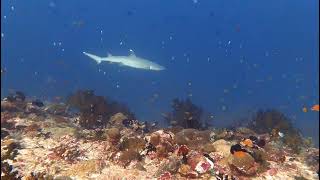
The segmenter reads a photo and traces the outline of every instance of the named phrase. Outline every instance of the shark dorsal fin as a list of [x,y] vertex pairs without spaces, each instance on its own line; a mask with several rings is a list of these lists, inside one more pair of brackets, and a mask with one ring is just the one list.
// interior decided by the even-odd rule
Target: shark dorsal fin
[[113,55],[111,53],[107,53],[108,58],[109,57]]
[[130,51],[129,56],[137,57],[136,56],[133,50],[131,49],[129,49],[129,53]]

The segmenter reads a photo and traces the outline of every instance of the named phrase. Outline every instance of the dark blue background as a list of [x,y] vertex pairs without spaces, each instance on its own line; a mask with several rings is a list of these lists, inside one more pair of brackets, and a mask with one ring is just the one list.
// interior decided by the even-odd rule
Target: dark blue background
[[[108,96],[114,99],[127,103],[140,120],[162,120],[161,113],[169,111],[172,97],[186,98],[192,92],[192,101],[205,109],[208,115],[213,115],[213,124],[217,126],[230,125],[233,121],[248,117],[257,109],[271,107],[283,111],[306,136],[312,136],[318,143],[319,131],[319,112],[301,112],[304,106],[309,108],[319,102],[318,9],[318,0],[266,0],[262,1],[252,0],[198,0],[197,4],[190,0],[70,0],[42,1],[36,0],[21,1],[15,0],[2,0],[1,31],[4,35],[1,39],[1,67],[8,69],[2,77],[2,97],[12,89],[25,91],[27,95],[40,97],[45,100],[55,96],[64,96],[78,89],[94,89],[96,94]],[[83,55],[82,50],[105,57],[108,52],[114,55],[127,55],[132,48],[137,55],[154,61],[167,67],[166,71],[156,72],[133,69],[106,63],[98,65]],[[154,94],[158,94],[158,98],[151,100]]]

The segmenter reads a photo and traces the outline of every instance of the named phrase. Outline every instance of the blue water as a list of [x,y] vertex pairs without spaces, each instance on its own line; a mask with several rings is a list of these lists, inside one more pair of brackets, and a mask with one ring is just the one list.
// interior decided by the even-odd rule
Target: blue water
[[[250,0],[246,1],[234,0],[142,0],[138,1],[126,0],[103,1],[67,0],[47,0],[35,1],[2,0],[1,5],[1,67],[7,71],[1,76],[2,84],[1,94],[2,98],[12,90],[21,90],[29,96],[36,96],[45,100],[57,96],[65,96],[79,89],[93,89],[97,95],[104,95],[127,104],[140,120],[163,121],[162,113],[170,111],[170,103],[173,98],[189,98],[204,109],[207,115],[213,115],[212,125],[221,127],[229,125],[242,118],[248,117],[259,108],[275,108],[285,113],[306,136],[312,136],[318,143],[319,135],[319,113],[310,111],[306,113],[302,112],[303,107],[310,109],[313,105],[319,103],[319,53],[318,0],[274,0],[262,1]],[[98,65],[81,53],[85,51],[105,57],[108,53],[115,55],[129,55],[129,49],[133,49],[136,55],[152,60],[166,67],[165,71],[147,71],[105,63]]]

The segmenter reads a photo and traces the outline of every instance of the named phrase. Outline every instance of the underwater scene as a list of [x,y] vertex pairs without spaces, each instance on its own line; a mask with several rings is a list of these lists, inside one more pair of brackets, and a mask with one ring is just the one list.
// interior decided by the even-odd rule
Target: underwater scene
[[319,179],[319,0],[270,0],[266,1],[246,0],[42,0],[1,0],[1,180],[159,180],[310,180]]

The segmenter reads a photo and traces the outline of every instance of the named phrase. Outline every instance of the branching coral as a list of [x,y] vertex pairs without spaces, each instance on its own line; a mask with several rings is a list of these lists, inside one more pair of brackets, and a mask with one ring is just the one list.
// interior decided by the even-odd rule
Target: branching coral
[[272,135],[276,135],[280,132],[284,134],[283,142],[291,148],[292,148],[295,153],[298,153],[304,142],[304,140],[297,129],[294,128],[289,118],[288,118],[282,113],[276,110],[272,109],[271,110],[267,110],[265,111],[261,110],[257,112],[257,113],[250,123],[248,127],[258,133],[271,133]]
[[165,118],[169,124],[174,125],[180,126],[184,128],[191,128],[200,129],[204,123],[202,122],[201,118],[203,111],[201,108],[193,104],[190,99],[186,99],[184,102],[184,100],[174,99],[172,102],[172,107],[173,111],[166,116],[165,117]]
[[105,127],[107,123],[111,116],[119,112],[121,112],[129,118],[134,118],[134,114],[129,111],[128,107],[124,105],[117,102],[113,101],[108,102],[104,97],[100,96],[96,96],[92,90],[88,90],[84,91],[79,90],[68,98],[67,104],[78,109],[81,114],[79,124],[83,127],[88,129],[97,128],[101,128]]
[[274,129],[280,130],[282,132],[287,132],[293,129],[293,127],[289,119],[282,113],[281,112],[274,109],[269,109],[271,110],[262,111],[264,110],[259,110],[253,118],[251,122],[249,124],[249,128],[254,130],[258,133],[269,133]]

